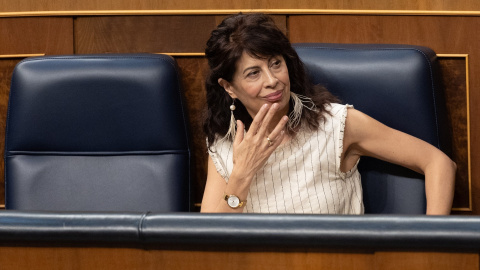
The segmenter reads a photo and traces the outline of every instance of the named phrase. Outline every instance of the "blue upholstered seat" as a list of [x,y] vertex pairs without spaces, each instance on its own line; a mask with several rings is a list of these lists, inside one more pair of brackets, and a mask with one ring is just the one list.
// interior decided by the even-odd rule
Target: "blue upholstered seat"
[[8,113],[5,152],[6,208],[20,210],[113,211],[188,211],[190,204],[190,150],[188,142],[187,127],[180,89],[180,82],[175,61],[166,55],[140,54],[108,55],[110,54],[43,57],[27,59],[18,64],[13,72]]
[[[407,133],[426,141],[447,153],[451,151],[450,138],[443,91],[440,83],[440,76],[436,60],[436,54],[430,49],[425,47],[404,45],[342,44],[322,44],[311,43],[294,45],[298,53],[315,83],[323,85],[342,100],[342,103],[352,104],[357,109],[391,127]],[[424,177],[408,169],[370,158],[362,158],[359,167],[362,177],[366,213],[425,214],[426,207],[425,198]]]

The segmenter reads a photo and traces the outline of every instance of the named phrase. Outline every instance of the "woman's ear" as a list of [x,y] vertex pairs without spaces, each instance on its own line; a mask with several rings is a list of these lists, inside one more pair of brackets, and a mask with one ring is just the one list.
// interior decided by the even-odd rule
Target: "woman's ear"
[[226,80],[222,78],[219,78],[218,81],[219,85],[224,88],[227,93],[229,94],[232,99],[236,99],[237,97],[233,91],[233,86]]

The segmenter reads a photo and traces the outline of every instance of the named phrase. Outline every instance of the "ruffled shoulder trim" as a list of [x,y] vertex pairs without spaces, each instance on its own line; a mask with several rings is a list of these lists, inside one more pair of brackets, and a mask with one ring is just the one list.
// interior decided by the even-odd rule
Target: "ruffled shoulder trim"
[[224,145],[224,141],[216,141],[212,144],[214,145],[209,146],[208,139],[208,137],[206,141],[206,142],[208,154],[210,155],[218,173],[224,178],[226,182],[228,182],[229,176],[227,172],[227,167],[226,169],[225,163],[222,159],[219,153]]

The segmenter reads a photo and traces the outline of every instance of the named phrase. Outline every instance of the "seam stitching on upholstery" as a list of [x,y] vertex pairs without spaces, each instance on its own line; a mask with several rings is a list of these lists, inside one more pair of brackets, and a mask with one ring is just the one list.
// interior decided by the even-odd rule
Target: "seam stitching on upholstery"
[[114,60],[137,59],[142,59],[159,60],[165,62],[169,64],[176,70],[173,63],[174,59],[167,55],[161,54],[151,54],[139,55],[135,56],[126,54],[128,56],[123,56],[121,53],[116,55],[106,55],[104,56],[100,55],[96,56],[90,55],[70,55],[64,56],[60,55],[54,56],[43,56],[28,58],[24,59],[17,64],[12,74],[14,74],[17,66],[21,64],[26,62],[30,62],[46,60],[76,60],[80,59],[84,60],[93,59],[109,59]]
[[58,151],[60,152],[46,151],[10,151],[6,152],[5,156],[7,157],[21,155],[29,155],[36,156],[40,155],[45,156],[45,155],[56,156],[117,156],[150,155],[162,155],[189,154],[189,150],[168,150],[166,151],[141,151],[119,152],[64,152]]

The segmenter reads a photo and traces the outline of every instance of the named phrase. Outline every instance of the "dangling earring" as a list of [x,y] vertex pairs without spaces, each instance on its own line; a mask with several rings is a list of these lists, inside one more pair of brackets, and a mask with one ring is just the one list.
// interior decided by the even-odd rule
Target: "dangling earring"
[[296,128],[300,122],[302,113],[304,107],[309,110],[314,111],[318,110],[317,109],[312,99],[308,97],[290,92],[293,106],[292,111],[289,116],[288,126],[290,130],[294,130],[294,128]]
[[230,104],[231,115],[229,128],[224,138],[222,139],[231,138],[233,142],[234,139],[236,134],[236,121],[233,112],[236,108],[235,104],[234,106],[235,100],[234,98],[231,106]]

